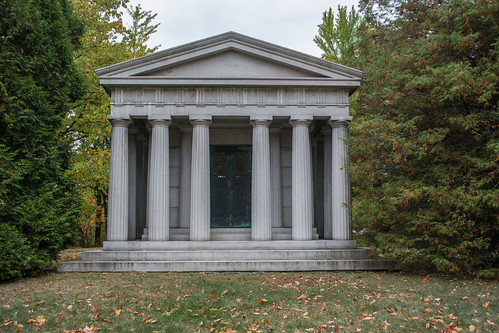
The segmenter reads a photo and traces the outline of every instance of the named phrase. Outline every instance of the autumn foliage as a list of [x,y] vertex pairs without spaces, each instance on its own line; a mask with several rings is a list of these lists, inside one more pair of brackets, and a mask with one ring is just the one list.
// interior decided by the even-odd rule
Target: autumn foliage
[[363,230],[363,238],[381,253],[400,259],[406,267],[491,277],[498,274],[499,260],[499,184],[498,97],[499,67],[497,60],[499,49],[499,4],[494,1],[453,0],[449,1],[364,1],[362,9],[368,26],[363,30],[359,54],[353,65],[366,71],[365,82],[353,100],[354,120],[351,125],[351,168],[354,191],[353,211],[358,230]]

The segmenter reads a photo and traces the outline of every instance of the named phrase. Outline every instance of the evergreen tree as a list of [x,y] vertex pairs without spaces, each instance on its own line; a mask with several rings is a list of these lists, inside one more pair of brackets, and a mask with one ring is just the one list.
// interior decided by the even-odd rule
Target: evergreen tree
[[71,154],[70,147],[61,137],[63,120],[70,110],[73,103],[82,93],[81,75],[74,65],[74,51],[80,44],[82,25],[74,15],[68,0],[0,0],[0,7],[0,280],[35,272],[50,265],[60,251],[72,241],[75,223],[79,210],[79,200],[74,183],[67,173]]
[[498,98],[499,66],[497,60],[499,52],[499,6],[497,2],[484,0],[382,1],[364,0],[364,11],[370,29],[364,29],[360,52],[360,62],[366,74],[366,82],[358,91],[355,120],[351,125],[352,178],[354,183],[354,218],[360,226],[366,228],[369,241],[383,253],[400,258],[406,265],[449,273],[464,273],[490,277],[499,272],[499,181]]
[[314,41],[317,45],[324,53],[322,57],[327,60],[342,64],[349,66],[356,66],[355,61],[358,56],[358,46],[360,43],[360,31],[365,26],[365,22],[361,15],[355,11],[353,5],[349,13],[346,6],[342,6],[338,5],[338,11],[335,16],[331,8],[323,13],[322,23],[317,27],[319,28],[318,35],[315,36]]

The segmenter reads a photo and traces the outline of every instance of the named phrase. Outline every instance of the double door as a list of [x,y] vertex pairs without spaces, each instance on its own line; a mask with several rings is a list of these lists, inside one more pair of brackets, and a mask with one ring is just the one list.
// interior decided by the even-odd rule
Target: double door
[[210,147],[210,154],[211,158],[210,162],[211,214],[211,228],[247,228],[251,227],[251,145],[219,145]]

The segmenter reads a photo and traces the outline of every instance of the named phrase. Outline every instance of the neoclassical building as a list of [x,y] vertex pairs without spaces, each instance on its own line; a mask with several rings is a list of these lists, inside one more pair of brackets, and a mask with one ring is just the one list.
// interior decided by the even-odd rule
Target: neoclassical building
[[347,122],[352,119],[349,113],[349,97],[362,82],[363,72],[233,32],[223,34],[100,69],[96,72],[111,97],[111,114],[108,118],[112,127],[107,239],[102,250],[85,252],[81,261],[59,263],[59,271],[272,271],[362,269],[392,269],[395,262],[369,259],[366,250],[358,249],[352,235],[350,183],[348,169]]

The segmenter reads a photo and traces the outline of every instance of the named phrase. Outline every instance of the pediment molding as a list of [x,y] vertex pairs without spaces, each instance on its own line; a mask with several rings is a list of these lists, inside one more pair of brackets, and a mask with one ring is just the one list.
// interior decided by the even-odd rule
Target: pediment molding
[[102,84],[107,87],[131,85],[152,86],[186,85],[191,86],[304,86],[345,87],[354,88],[360,85],[363,76],[363,72],[269,43],[233,32],[224,34],[158,52],[97,70]]

